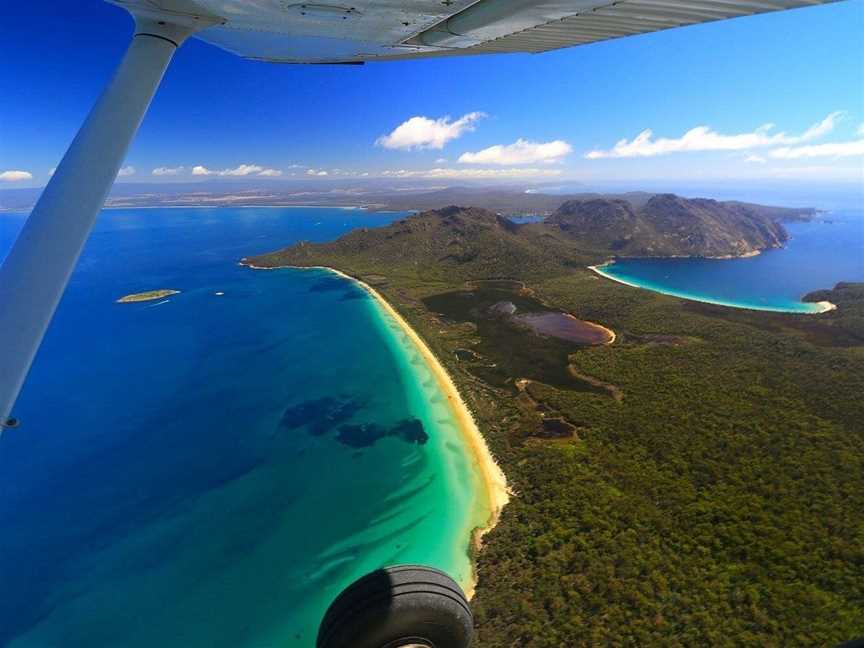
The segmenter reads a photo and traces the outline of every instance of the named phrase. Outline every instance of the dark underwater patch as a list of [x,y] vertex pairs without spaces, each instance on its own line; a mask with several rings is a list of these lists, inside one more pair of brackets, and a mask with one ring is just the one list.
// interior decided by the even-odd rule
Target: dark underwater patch
[[289,407],[285,410],[280,421],[281,428],[292,429],[304,426],[308,427],[310,434],[317,437],[325,434],[351,418],[358,412],[363,409],[364,405],[355,399],[345,398],[324,397],[305,401],[297,405]]
[[359,299],[363,299],[367,297],[367,293],[360,288],[353,288],[347,291],[340,296],[339,301],[346,301]]
[[329,277],[318,280],[309,287],[309,292],[326,292],[344,290],[346,285],[346,280],[338,277]]
[[428,436],[420,420],[414,418],[401,421],[391,426],[386,426],[375,423],[368,423],[340,426],[336,440],[345,445],[355,448],[369,447],[381,439],[389,437],[397,437],[406,442],[422,445],[428,441]]
[[322,436],[336,431],[336,440],[344,445],[354,448],[364,448],[374,445],[378,440],[389,437],[396,437],[406,442],[421,445],[427,442],[428,436],[421,421],[415,418],[405,419],[393,425],[384,425],[376,423],[349,424],[348,421],[364,408],[364,404],[355,399],[345,396],[327,397],[308,400],[286,408],[280,420],[280,428],[285,429],[294,429],[305,427],[312,436]]

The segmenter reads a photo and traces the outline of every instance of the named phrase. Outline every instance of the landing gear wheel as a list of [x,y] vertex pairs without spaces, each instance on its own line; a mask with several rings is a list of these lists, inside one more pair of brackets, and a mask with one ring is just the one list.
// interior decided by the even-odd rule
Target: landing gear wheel
[[439,570],[417,565],[403,565],[375,571],[359,579],[343,591],[330,606],[320,626],[316,648],[469,648],[473,634],[473,618],[464,594],[456,582]]

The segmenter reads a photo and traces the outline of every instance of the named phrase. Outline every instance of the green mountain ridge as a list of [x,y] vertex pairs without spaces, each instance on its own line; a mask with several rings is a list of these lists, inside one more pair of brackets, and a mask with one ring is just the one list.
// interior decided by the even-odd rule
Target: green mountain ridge
[[331,243],[315,244],[303,243],[275,252],[251,258],[247,262],[260,267],[326,265],[326,259],[334,255],[352,259],[361,265],[372,266],[383,263],[428,276],[508,276],[528,272],[534,275],[560,274],[568,265],[583,265],[593,259],[577,250],[565,240],[548,236],[484,209],[451,206],[443,209],[429,211],[402,219],[382,228],[365,228],[353,231]]
[[732,257],[752,254],[765,249],[780,247],[788,240],[788,235],[773,209],[739,203],[728,203],[707,199],[688,199],[670,194],[657,194],[640,206],[624,200],[610,199],[576,200],[566,202],[544,223],[545,227],[557,228],[565,237],[594,248],[608,250],[622,256],[677,256]]
[[542,223],[517,224],[498,214],[482,208],[452,206],[423,212],[395,222],[386,227],[356,230],[331,243],[315,244],[302,243],[287,249],[253,258],[249,261],[256,266],[311,265],[317,256],[334,254],[352,257],[365,262],[417,267],[427,274],[450,274],[493,277],[558,274],[570,267],[596,262],[609,255],[630,256],[683,256],[728,257],[743,256],[782,246],[789,237],[778,217],[804,218],[808,210],[791,210],[732,202],[683,198],[670,194],[659,194],[637,202],[616,198],[592,198],[567,201]]

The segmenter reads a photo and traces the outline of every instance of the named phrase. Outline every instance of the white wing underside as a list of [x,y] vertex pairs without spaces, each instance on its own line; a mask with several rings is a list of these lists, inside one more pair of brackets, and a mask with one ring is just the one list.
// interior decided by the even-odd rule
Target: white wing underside
[[288,0],[108,0],[137,12],[143,11],[161,15],[199,16],[222,23],[199,32],[198,38],[243,57],[283,63],[345,63],[461,55],[520,52],[535,53],[707,22],[832,2],[837,0],[616,0],[373,0],[321,0],[305,3]]

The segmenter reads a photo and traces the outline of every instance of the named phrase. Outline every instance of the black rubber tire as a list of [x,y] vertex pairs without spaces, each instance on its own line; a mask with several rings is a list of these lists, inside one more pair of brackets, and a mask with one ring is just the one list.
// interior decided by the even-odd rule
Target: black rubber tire
[[320,626],[316,646],[320,648],[398,648],[411,644],[433,648],[469,648],[473,635],[473,618],[466,597],[457,583],[442,571],[418,565],[402,565],[375,571],[357,580],[340,594],[329,607]]

